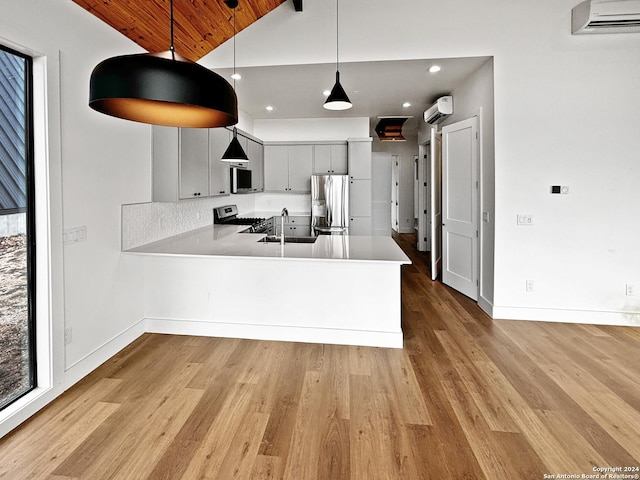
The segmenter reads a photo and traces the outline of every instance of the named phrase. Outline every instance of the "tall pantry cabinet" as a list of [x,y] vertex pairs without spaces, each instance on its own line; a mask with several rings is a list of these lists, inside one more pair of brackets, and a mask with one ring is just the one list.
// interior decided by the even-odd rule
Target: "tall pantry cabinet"
[[348,172],[350,184],[349,187],[349,204],[350,214],[349,235],[372,235],[372,221],[371,217],[372,211],[372,169],[371,165],[372,159],[372,141],[371,137],[359,139],[348,139]]

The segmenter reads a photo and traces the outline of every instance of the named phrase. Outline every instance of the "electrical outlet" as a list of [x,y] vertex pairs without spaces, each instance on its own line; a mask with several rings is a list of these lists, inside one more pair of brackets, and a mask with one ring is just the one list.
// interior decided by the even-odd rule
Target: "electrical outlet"
[[635,289],[633,284],[626,284],[626,296],[634,296],[635,294]]
[[526,280],[525,288],[527,292],[533,292],[534,290],[534,280]]
[[72,343],[72,327],[66,327],[64,331],[64,341],[65,345]]

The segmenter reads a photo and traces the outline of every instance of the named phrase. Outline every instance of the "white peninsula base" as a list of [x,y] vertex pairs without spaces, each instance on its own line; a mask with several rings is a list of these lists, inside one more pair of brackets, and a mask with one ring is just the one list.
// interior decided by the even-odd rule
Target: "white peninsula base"
[[[339,259],[327,242],[336,241],[329,236],[318,239],[312,253],[309,246],[285,245],[283,255],[278,245],[262,245],[258,251],[243,248],[238,235],[224,236],[238,251],[232,251],[223,242],[211,241],[211,234],[202,231],[175,239],[133,249],[128,252],[142,255],[145,271],[145,314],[148,332],[178,334],[402,348],[403,338],[401,327],[401,265],[411,263],[390,237],[349,237],[347,249],[342,249]],[[207,241],[196,238],[206,235]],[[226,250],[221,255],[216,249]]]

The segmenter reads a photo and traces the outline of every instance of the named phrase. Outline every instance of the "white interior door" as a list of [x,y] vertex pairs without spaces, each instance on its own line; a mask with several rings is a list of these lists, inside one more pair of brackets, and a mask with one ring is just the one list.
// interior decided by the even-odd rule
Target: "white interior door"
[[475,300],[478,299],[478,159],[477,119],[474,117],[442,128],[443,158],[443,181],[442,185],[443,217],[442,227],[443,249],[443,268],[442,281],[446,284]]
[[429,179],[427,183],[430,184],[427,210],[429,218],[430,237],[431,273],[432,280],[436,280],[440,274],[442,265],[442,155],[442,138],[441,134],[432,129],[429,147],[429,153],[425,155],[428,161],[427,168],[429,175]]

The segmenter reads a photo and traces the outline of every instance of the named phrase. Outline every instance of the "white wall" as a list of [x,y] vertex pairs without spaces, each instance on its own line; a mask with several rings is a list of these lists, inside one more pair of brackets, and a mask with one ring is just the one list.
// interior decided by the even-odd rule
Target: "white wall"
[[285,119],[254,119],[254,135],[264,141],[321,141],[330,140],[345,141],[349,138],[358,138],[369,137],[369,119],[365,117],[348,117],[344,118],[307,118]]
[[398,231],[401,233],[412,233],[414,229],[414,155],[418,155],[418,146],[416,137],[407,136],[407,142],[381,142],[378,138],[374,138],[372,145],[372,152],[384,152],[395,156],[392,158],[397,160],[399,164],[398,175],[399,186],[398,197]]
[[[47,92],[47,110],[59,113],[59,118],[49,116],[46,142],[50,146],[57,146],[61,162],[61,185],[55,182],[59,173],[50,169],[52,195],[61,197],[63,206],[52,204],[52,218],[62,218],[64,228],[87,226],[87,241],[61,247],[62,231],[51,226],[53,257],[61,259],[61,264],[52,263],[52,276],[62,275],[60,269],[64,269],[64,287],[54,284],[54,291],[64,295],[64,309],[52,319],[55,332],[72,327],[72,342],[61,352],[53,352],[65,360],[63,378],[53,379],[64,388],[110,356],[116,344],[123,345],[137,334],[132,328],[143,318],[143,272],[137,259],[120,255],[120,204],[147,201],[150,197],[150,130],[148,126],[111,118],[94,112],[87,106],[89,77],[94,65],[112,55],[140,52],[140,48],[71,1],[21,0],[3,0],[0,21],[0,40],[14,43],[39,55],[46,55],[48,85],[55,87]],[[46,247],[45,237],[40,237],[40,247]],[[47,265],[38,265],[46,271]]]
[[[341,24],[358,26],[340,31],[341,61],[354,61],[483,56],[494,57],[495,125],[495,250],[494,315],[502,317],[579,321],[639,323],[640,296],[625,296],[625,283],[640,284],[640,252],[635,245],[640,235],[640,224],[632,220],[640,213],[640,189],[635,188],[639,174],[640,118],[636,112],[640,99],[636,78],[640,78],[640,34],[570,35],[571,10],[577,0],[501,1],[426,2],[419,0],[406,0],[401,9],[389,9],[385,0],[351,0],[340,5]],[[243,45],[243,64],[252,66],[333,62],[333,8],[326,8],[326,2],[308,2],[303,13],[293,13],[283,5],[241,33]],[[228,47],[224,45],[205,58],[205,63],[224,65]],[[534,214],[534,225],[527,227],[516,226],[516,213]],[[571,194],[551,196],[548,191],[551,184],[569,185]],[[387,37],[380,43],[380,34],[400,28],[403,35]],[[535,292],[525,292],[526,279],[535,280]]]
[[[494,82],[493,59],[486,62],[476,71],[470,75],[462,85],[450,92],[454,98],[454,113],[439,125],[438,128],[476,116],[479,118],[480,142],[480,201],[479,210],[487,213],[487,221],[483,221],[481,212],[480,217],[480,305],[490,313],[492,309],[493,299],[494,277],[495,208],[495,187],[494,102]],[[421,138],[429,139],[429,128],[422,122],[420,132]]]

